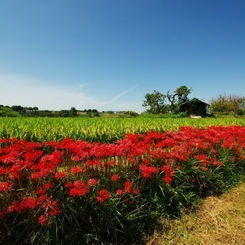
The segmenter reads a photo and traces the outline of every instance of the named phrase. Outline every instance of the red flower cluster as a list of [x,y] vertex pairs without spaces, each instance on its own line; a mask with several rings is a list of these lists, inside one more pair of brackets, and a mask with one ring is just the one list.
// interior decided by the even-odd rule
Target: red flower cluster
[[145,165],[146,164],[141,164],[139,167],[142,172],[143,177],[146,178],[152,178],[150,177],[154,174],[158,174],[159,171],[157,167],[153,166]]
[[70,183],[69,181],[69,185],[66,185],[67,188],[70,188],[69,193],[70,196],[82,196],[86,195],[89,191],[89,185],[83,181],[79,180],[78,180],[73,183]]
[[162,170],[165,174],[165,175],[164,179],[163,179],[165,183],[171,183],[172,181],[172,177],[174,173],[174,169],[173,171],[172,168],[170,166],[166,165],[165,164],[162,168]]
[[[187,163],[191,163],[194,167],[204,171],[221,166],[224,159],[231,164],[245,159],[245,127],[238,126],[220,127],[211,127],[201,129],[190,127],[181,127],[178,132],[167,132],[163,133],[151,132],[144,134],[127,134],[125,138],[114,143],[91,143],[80,140],[65,139],[59,142],[48,142],[40,143],[14,139],[0,139],[0,200],[0,219],[9,213],[31,210],[36,210],[39,224],[48,225],[50,217],[60,214],[61,210],[60,200],[55,200],[53,196],[62,196],[67,200],[75,198],[82,200],[86,198],[102,203],[115,196],[132,195],[140,194],[143,184],[154,178],[158,178],[163,185],[170,184],[175,181],[175,175],[177,171],[184,171]],[[51,195],[57,191],[61,195]]]
[[110,198],[111,196],[111,195],[107,189],[102,189],[99,191],[99,195],[97,197],[97,201],[101,203]]
[[0,193],[2,191],[6,192],[6,191],[10,190],[13,184],[8,182],[0,182]]

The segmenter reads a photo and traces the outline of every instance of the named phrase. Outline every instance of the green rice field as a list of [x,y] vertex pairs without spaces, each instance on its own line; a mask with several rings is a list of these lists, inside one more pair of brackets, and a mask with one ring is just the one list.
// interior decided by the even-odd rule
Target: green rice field
[[204,128],[213,125],[217,126],[220,125],[226,126],[231,125],[238,125],[245,126],[245,118],[203,118],[199,119],[181,118],[172,119],[168,118],[90,118],[29,118],[25,117],[19,118],[14,118],[2,117],[0,120],[0,138],[15,138],[36,141],[50,141],[52,140],[59,141],[65,138],[69,137],[73,139],[80,139],[89,141],[110,142],[123,138],[128,133],[145,133],[151,131],[155,131],[162,132],[170,130],[170,131],[174,131],[178,130],[180,126],[190,126]]

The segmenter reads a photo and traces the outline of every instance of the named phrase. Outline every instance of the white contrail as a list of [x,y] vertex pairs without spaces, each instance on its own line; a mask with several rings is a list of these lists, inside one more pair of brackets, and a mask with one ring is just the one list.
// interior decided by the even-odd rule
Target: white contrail
[[114,102],[127,93],[132,90],[139,86],[139,84],[138,84],[134,86],[125,91],[111,99],[108,103],[107,101],[107,104],[113,103]]

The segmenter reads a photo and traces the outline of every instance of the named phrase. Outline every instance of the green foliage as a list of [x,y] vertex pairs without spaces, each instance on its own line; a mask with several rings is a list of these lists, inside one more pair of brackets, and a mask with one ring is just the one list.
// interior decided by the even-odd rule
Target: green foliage
[[245,100],[244,96],[241,96],[229,94],[221,94],[216,98],[212,98],[210,102],[210,110],[214,113],[229,115],[230,114],[237,114],[242,112],[245,108],[244,102]]
[[26,139],[34,141],[41,141],[54,140],[59,141],[65,138],[79,139],[86,140],[90,142],[94,141],[101,142],[112,142],[118,139],[122,139],[128,133],[146,133],[150,131],[154,131],[163,132],[169,130],[177,131],[180,126],[186,126],[186,125],[203,128],[212,125],[228,125],[232,124],[245,126],[244,118],[208,118],[200,120],[192,120],[189,118],[183,118],[180,116],[171,115],[176,118],[165,118],[170,116],[162,113],[158,115],[145,113],[138,118],[104,118],[100,117],[90,118],[85,117],[67,118],[48,118],[39,117],[37,118],[21,117],[16,118],[0,117],[0,137],[5,138],[14,137],[20,139]]
[[0,106],[0,117],[20,117],[21,115],[17,112],[13,110],[9,107]]
[[200,102],[201,101],[197,98],[194,98],[190,100],[189,103],[193,106],[195,106],[199,104]]
[[244,110],[240,109],[237,110],[237,115],[242,116],[244,115]]
[[76,111],[75,107],[71,107],[70,111],[69,112],[69,116],[73,117],[77,116],[77,109]]
[[168,90],[167,94],[168,95],[166,95],[170,103],[170,110],[172,114],[176,114],[180,113],[180,105],[185,102],[189,101],[188,96],[191,92],[192,91],[191,87],[190,89],[186,86],[181,86],[175,90],[174,93],[175,94],[170,94]]
[[134,117],[140,116],[139,115],[137,112],[133,111],[127,111],[123,114],[128,115]]
[[188,101],[189,99],[188,100],[188,95],[191,93],[192,89],[193,88],[189,88],[186,86],[181,86],[174,91],[174,96],[177,96],[178,98],[178,103],[180,104]]
[[[167,113],[176,114],[180,113],[180,106],[183,102],[187,102],[188,100],[188,96],[191,92],[192,89],[190,89],[186,86],[181,86],[175,90],[174,93],[175,94],[171,94],[170,95],[169,90],[166,95],[161,93],[158,91],[154,90],[153,93],[148,93],[145,95],[145,99],[143,102],[142,106],[146,108],[148,113],[155,114],[163,114]],[[166,97],[170,103],[171,104],[166,104],[165,101]]]
[[145,97],[145,101],[144,99],[142,106],[146,108],[147,110],[147,112],[154,114],[165,113],[166,111],[166,107],[165,103],[166,95],[163,94],[158,91],[154,90],[153,93],[148,93],[143,97]]

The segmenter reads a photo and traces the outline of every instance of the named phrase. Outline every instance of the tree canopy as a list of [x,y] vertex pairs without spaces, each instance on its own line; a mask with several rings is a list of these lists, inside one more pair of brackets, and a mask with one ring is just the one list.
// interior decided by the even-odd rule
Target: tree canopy
[[154,114],[164,113],[166,111],[165,104],[166,95],[163,94],[158,91],[154,90],[153,93],[148,93],[145,95],[145,99],[143,102],[142,106],[146,108],[147,110],[147,112]]
[[[147,93],[144,97],[146,98],[143,102],[142,106],[146,108],[148,113],[156,114],[170,112],[175,113],[179,113],[180,111],[180,105],[183,103],[189,101],[188,96],[191,92],[193,88],[189,88],[186,86],[179,86],[171,95],[169,91],[168,91],[166,95],[161,93],[161,92],[154,90],[153,93]],[[170,103],[170,104],[165,103],[166,97]]]
[[210,109],[212,112],[213,113],[232,114],[244,114],[245,104],[245,97],[243,96],[236,95],[232,94],[221,94],[216,98],[212,98],[210,102]]

